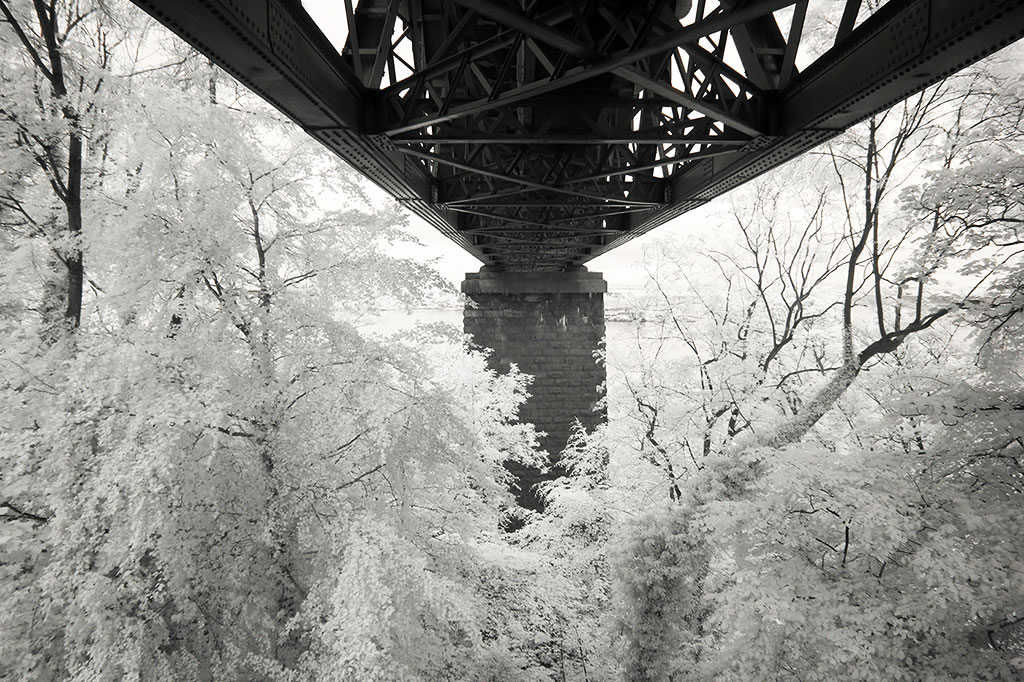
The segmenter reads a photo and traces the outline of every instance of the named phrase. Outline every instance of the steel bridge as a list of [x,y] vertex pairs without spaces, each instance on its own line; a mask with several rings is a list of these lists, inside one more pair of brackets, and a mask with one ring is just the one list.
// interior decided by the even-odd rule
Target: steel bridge
[[478,259],[498,271],[562,271],[584,263],[817,146],[850,127],[1024,35],[1024,0],[1011,0],[739,0],[332,0],[333,14],[312,17],[298,0],[134,0],[137,4],[299,124],[307,132]]
[[535,378],[519,417],[546,433],[540,444],[554,456],[550,470],[508,465],[518,478],[517,497],[523,507],[542,508],[532,484],[558,475],[557,457],[577,420],[589,430],[605,419],[598,398],[606,373],[593,357],[604,336],[603,279],[582,264],[781,164],[1024,35],[1024,0],[793,0],[303,0],[133,0],[409,208],[485,264],[479,273],[467,274],[465,328],[481,346],[494,349],[489,361],[498,370],[513,362]]

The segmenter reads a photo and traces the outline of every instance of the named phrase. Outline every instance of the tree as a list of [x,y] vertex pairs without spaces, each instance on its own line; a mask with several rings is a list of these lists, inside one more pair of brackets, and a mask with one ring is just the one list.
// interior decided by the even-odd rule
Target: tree
[[[766,407],[791,415],[798,406],[799,380],[809,372],[825,372],[824,351],[814,333],[803,334],[838,305],[820,290],[828,288],[830,278],[842,265],[840,235],[825,219],[829,208],[824,190],[811,188],[806,214],[790,213],[780,202],[780,189],[769,182],[759,182],[736,203],[731,217],[741,246],[731,252],[720,246],[695,250],[687,244],[662,245],[645,253],[652,291],[637,329],[634,363],[642,365],[635,377],[625,374],[625,387],[637,409],[631,413],[640,421],[638,434],[641,452],[667,475],[669,496],[678,500],[681,495],[677,471],[701,468],[703,459],[721,452],[742,432],[766,430],[777,415]],[[701,281],[717,281],[714,289],[701,287]],[[800,364],[806,357],[817,360],[810,368]]]
[[[0,3],[7,37],[2,57],[6,72],[0,97],[4,104],[0,109],[10,156],[14,157],[13,169],[31,169],[36,178],[12,176],[13,187],[4,187],[0,205],[3,210],[5,227],[45,240],[62,276],[46,281],[40,313],[47,322],[43,330],[52,342],[59,334],[58,327],[73,329],[80,325],[86,278],[82,245],[85,194],[95,168],[90,168],[85,154],[89,143],[98,144],[104,134],[102,117],[97,116],[97,107],[109,85],[112,53],[118,43],[102,8],[80,4],[43,0],[31,4],[5,1]],[[30,193],[10,191],[18,186],[42,184],[45,190]]]
[[[764,411],[701,458],[677,487],[675,510],[652,511],[628,532],[619,571],[625,650],[644,651],[636,659],[660,664],[634,669],[635,679],[904,679],[1013,679],[1021,672],[1013,622],[1022,596],[1013,579],[1021,557],[1006,532],[1017,523],[1020,494],[1016,411],[1019,377],[1002,366],[997,390],[982,389],[994,378],[974,361],[1006,357],[991,339],[1006,341],[1005,326],[1016,322],[1012,300],[1019,280],[1018,193],[1013,179],[1019,135],[1019,100],[990,71],[980,70],[951,81],[869,121],[827,151],[845,244],[841,268],[824,277],[805,309],[824,313],[773,356],[779,336],[769,323],[752,322],[741,352],[738,333],[723,332],[716,321],[736,316],[734,276],[764,270],[748,235],[743,260],[719,258],[718,296],[689,283],[703,314],[672,328],[686,346],[706,327],[716,332],[688,373],[655,377],[647,384],[670,387],[658,412],[640,405],[637,417],[662,443],[683,442],[690,425],[664,418],[668,414],[702,414],[699,400],[756,405]],[[748,356],[769,357],[788,382],[725,381],[739,390],[724,400],[708,389],[707,371],[726,356],[735,368]],[[818,387],[803,379],[831,373]],[[779,273],[802,273],[802,268],[781,266]],[[831,326],[831,342],[815,342]],[[669,643],[652,637],[675,631]],[[751,376],[736,369],[725,377]]]
[[[509,576],[500,559],[512,553],[498,538],[500,509],[510,503],[503,461],[535,457],[536,434],[513,420],[526,391],[524,376],[489,373],[481,356],[437,341],[431,350],[363,337],[349,318],[386,296],[413,303],[439,279],[423,267],[388,256],[387,243],[405,235],[393,204],[375,207],[364,187],[320,150],[195,56],[167,47],[145,66],[134,60],[125,32],[108,38],[111,55],[90,115],[95,123],[83,141],[82,223],[71,250],[91,265],[75,323],[52,335],[47,316],[19,318],[36,294],[34,255],[60,245],[32,228],[33,210],[53,204],[40,167],[25,181],[4,180],[6,258],[27,265],[10,270],[2,352],[0,467],[0,601],[10,620],[0,647],[1,675],[27,679],[487,679],[508,679],[532,663],[518,637],[492,637],[495,587]],[[64,64],[108,21],[112,36],[126,9],[74,3],[38,9],[45,18],[80,10],[73,32],[57,46]],[[4,128],[3,151],[28,169],[32,147],[15,126]],[[5,87],[31,90],[33,71],[25,65],[6,73]],[[53,127],[72,137],[62,113]],[[28,12],[12,4],[11,15],[20,22]]]

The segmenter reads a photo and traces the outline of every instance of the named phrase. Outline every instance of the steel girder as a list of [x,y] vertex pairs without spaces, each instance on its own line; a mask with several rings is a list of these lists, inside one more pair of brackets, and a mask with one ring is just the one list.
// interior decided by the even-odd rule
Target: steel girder
[[[827,35],[819,28],[805,38],[808,0],[571,0],[555,3],[519,0],[344,0],[347,40],[337,51],[297,0],[133,0],[137,4],[223,67],[417,214],[482,261],[509,270],[557,270],[589,260],[786,161],[1024,35],[1024,0],[890,0],[871,14],[856,0],[843,0]],[[802,70],[796,68],[801,42],[831,44]]]

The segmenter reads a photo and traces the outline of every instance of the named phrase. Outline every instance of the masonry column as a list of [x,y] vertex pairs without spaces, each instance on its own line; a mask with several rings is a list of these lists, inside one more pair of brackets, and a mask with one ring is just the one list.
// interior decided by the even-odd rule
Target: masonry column
[[[464,311],[464,331],[473,336],[476,345],[494,350],[489,360],[492,368],[505,372],[513,362],[524,372],[535,376],[529,390],[531,396],[521,410],[520,418],[548,434],[539,442],[554,460],[566,444],[573,421],[578,418],[589,431],[606,419],[605,411],[595,411],[595,404],[601,396],[599,388],[606,380],[606,368],[593,357],[605,335],[603,294],[607,291],[607,284],[601,274],[578,267],[566,272],[502,272],[485,265],[479,273],[468,273],[461,289],[470,299]],[[520,480],[516,497],[521,506],[539,510],[542,504],[530,490],[535,483],[561,476],[557,466],[548,474],[510,462],[508,467]]]

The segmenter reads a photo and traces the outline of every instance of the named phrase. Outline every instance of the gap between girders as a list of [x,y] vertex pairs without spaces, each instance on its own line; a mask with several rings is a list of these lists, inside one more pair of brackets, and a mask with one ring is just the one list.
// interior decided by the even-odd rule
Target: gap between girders
[[403,153],[439,163],[482,176],[512,183],[540,191],[548,191],[595,200],[599,202],[628,205],[649,205],[652,209],[661,206],[660,202],[640,201],[610,197],[558,187],[545,185],[528,180],[473,167],[462,163],[415,150],[399,150]]
[[[574,68],[559,78],[527,84],[486,99],[454,107],[442,116],[425,117],[383,132],[388,136],[397,135],[526,99],[559,89],[623,67],[627,67],[639,60],[677,48],[680,44],[696,40],[711,33],[728,29],[733,26],[793,4],[797,0],[763,0],[742,9],[706,18],[702,21],[664,36],[645,47],[614,55],[603,63]],[[751,129],[755,135],[761,135],[762,131]]]

